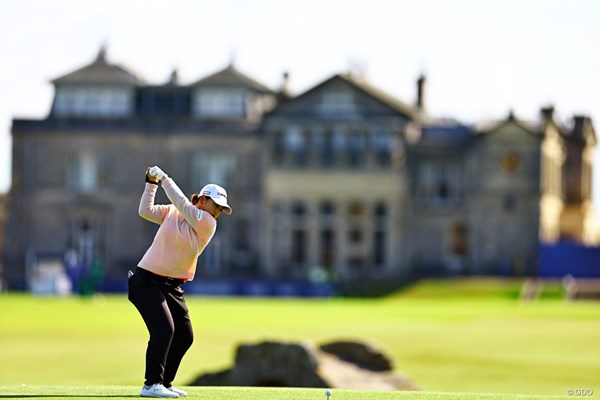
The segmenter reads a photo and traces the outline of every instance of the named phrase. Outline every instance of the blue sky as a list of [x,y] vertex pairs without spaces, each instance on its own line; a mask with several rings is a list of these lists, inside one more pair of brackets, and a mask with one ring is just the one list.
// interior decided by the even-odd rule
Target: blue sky
[[[416,80],[421,72],[427,75],[426,109],[435,116],[456,118],[467,124],[505,118],[511,109],[521,119],[536,120],[541,107],[555,105],[558,121],[566,125],[575,113],[592,116],[597,130],[600,122],[600,23],[600,0],[504,0],[500,1],[444,0],[222,0],[218,1],[190,0],[4,0],[0,5],[0,80],[0,192],[8,191],[10,184],[10,124],[12,118],[44,118],[48,113],[53,94],[51,80],[93,61],[102,43],[107,44],[109,61],[126,65],[153,83],[166,82],[173,68],[178,68],[181,83],[190,83],[224,67],[233,59],[239,69],[274,89],[280,85],[283,72],[289,71],[291,89],[298,94],[336,73],[359,69],[374,84],[404,101],[413,103],[416,93]],[[600,154],[598,150],[594,180],[595,204],[600,205]]]

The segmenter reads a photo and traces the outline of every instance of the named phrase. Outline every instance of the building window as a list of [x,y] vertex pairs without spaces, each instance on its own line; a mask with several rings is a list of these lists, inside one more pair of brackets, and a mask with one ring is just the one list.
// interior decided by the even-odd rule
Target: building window
[[325,132],[324,135],[324,148],[321,154],[320,163],[324,168],[331,168],[336,164],[335,155],[335,151],[334,136],[332,132]]
[[138,105],[139,113],[143,115],[165,114],[170,115],[188,115],[190,102],[189,97],[189,93],[185,90],[174,89],[173,87],[148,87],[144,88],[138,88],[136,95],[136,101]]
[[336,246],[335,245],[335,231],[332,229],[322,229],[320,235],[320,264],[330,273],[334,271]]
[[306,165],[307,157],[306,139],[300,127],[292,126],[285,131],[283,143],[286,154],[289,155],[292,165],[298,166],[302,166]]
[[337,163],[338,165],[342,162],[347,150],[348,142],[348,133],[342,128],[337,128],[333,129],[332,136],[332,145],[334,156],[338,162]]
[[239,89],[216,89],[204,88],[196,91],[194,95],[193,108],[193,112],[194,116],[202,118],[219,118],[223,117],[240,118],[245,116],[245,95],[243,90]]
[[366,230],[365,222],[367,216],[365,205],[357,201],[353,201],[349,205],[347,210],[348,216],[347,247],[347,261],[348,271],[351,277],[357,278],[367,271],[365,269],[366,253],[366,249],[364,245],[364,233]]
[[363,134],[359,133],[354,133],[350,138],[350,144],[349,163],[350,167],[357,168],[362,166],[364,158],[365,138]]
[[298,201],[293,203],[292,208],[291,210],[294,224],[304,224],[307,211],[306,208],[305,204],[302,202]]
[[335,208],[334,204],[330,201],[325,201],[320,204],[319,210],[319,214],[320,222],[321,226],[325,226],[329,227],[334,225],[335,213]]
[[390,132],[382,131],[378,130],[378,131],[373,132],[370,138],[371,140],[371,147],[375,164],[380,167],[386,167],[391,164],[392,146],[392,138]]
[[[233,172],[235,168],[235,161],[234,156],[230,154],[217,152],[213,151],[194,155],[192,162],[191,185],[193,188],[199,185],[203,186],[209,183],[215,183],[222,186],[228,191],[233,185]],[[199,186],[196,190],[200,190]]]
[[386,239],[386,232],[378,230],[374,232],[373,254],[375,266],[381,267],[381,266],[385,265],[386,259],[386,247],[385,243]]
[[111,173],[114,167],[114,154],[110,152],[103,152],[96,155],[98,168],[97,169],[97,180],[99,185],[103,187],[107,187],[113,180],[115,175]]
[[323,164],[322,160],[324,156],[325,150],[326,139],[325,132],[321,128],[317,127],[312,129],[310,139],[310,143],[311,143],[310,147],[312,150],[312,159],[315,164]]
[[460,256],[465,256],[468,252],[468,239],[467,228],[464,224],[455,224],[452,228],[451,236],[452,238],[452,254]]
[[291,259],[294,264],[303,264],[307,261],[306,252],[307,234],[304,227],[307,213],[306,207],[304,203],[300,201],[296,201],[292,205],[291,211],[292,215],[292,223],[293,225],[291,241]]
[[284,135],[280,132],[276,132],[273,137],[272,152],[272,161],[275,166],[281,166],[285,158]]
[[386,204],[382,202],[378,202],[375,206],[374,211],[374,227],[375,229],[373,239],[373,259],[375,266],[381,269],[385,265],[387,248],[386,244],[387,234],[388,210]]
[[418,182],[418,195],[422,205],[428,208],[439,209],[453,208],[460,203],[462,196],[462,179],[460,169],[458,165],[429,163],[430,164],[422,164],[419,169]]
[[66,157],[65,178],[67,188],[76,192],[87,193],[91,192],[97,187],[98,175],[97,161],[95,155],[89,152],[84,152],[82,153],[71,153]]
[[361,222],[365,216],[366,215],[366,211],[364,205],[358,202],[352,202],[349,207],[348,211],[350,216],[353,221],[357,222]]
[[306,261],[306,234],[305,230],[301,229],[294,229],[292,232],[292,262],[297,265],[303,265]]
[[515,210],[517,203],[517,201],[515,195],[511,193],[508,193],[503,196],[502,201],[502,209],[506,212],[511,212]]
[[57,89],[53,112],[55,116],[102,117],[122,117],[130,115],[133,109],[133,89],[129,88],[103,87],[68,87]]
[[374,212],[375,222],[375,226],[380,229],[384,228],[387,222],[387,216],[388,212],[386,204],[382,202],[378,202],[375,207]]
[[362,243],[363,239],[363,230],[359,228],[354,228],[349,231],[348,238],[350,243],[354,245],[357,245]]
[[319,206],[320,241],[319,242],[320,249],[319,262],[331,275],[334,272],[335,266],[336,242],[335,244],[335,205],[330,201],[324,201]]

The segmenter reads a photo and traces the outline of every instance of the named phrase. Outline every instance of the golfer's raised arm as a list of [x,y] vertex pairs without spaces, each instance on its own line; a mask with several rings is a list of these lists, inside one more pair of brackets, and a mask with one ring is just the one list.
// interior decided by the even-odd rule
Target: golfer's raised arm
[[190,226],[195,227],[200,215],[202,211],[192,204],[177,185],[173,179],[168,177],[162,180],[162,186],[167,196],[180,213],[183,215]]
[[157,184],[146,183],[144,191],[141,197],[138,209],[138,212],[141,217],[149,221],[160,225],[164,217],[165,205],[156,205],[154,204],[157,188]]

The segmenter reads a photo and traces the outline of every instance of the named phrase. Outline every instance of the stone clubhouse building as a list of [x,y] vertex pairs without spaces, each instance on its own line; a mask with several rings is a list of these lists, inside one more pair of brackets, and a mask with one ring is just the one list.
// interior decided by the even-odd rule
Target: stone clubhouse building
[[[473,125],[429,115],[425,105],[426,78],[417,79],[415,104],[404,102],[352,74],[335,74],[298,95],[288,93],[288,74],[284,74],[280,88],[272,89],[246,75],[233,64],[189,84],[179,83],[176,70],[165,83],[150,83],[126,67],[110,62],[103,47],[92,62],[52,81],[56,92],[46,119],[12,119],[12,186],[5,202],[3,277],[9,288],[26,289],[39,272],[39,265],[61,265],[101,276],[104,282],[119,282],[135,266],[151,242],[157,227],[139,217],[137,211],[147,165],[160,165],[189,196],[211,181],[227,188],[234,214],[219,218],[217,233],[199,260],[197,281],[221,281],[244,279],[345,282],[400,281],[434,275],[536,275],[539,244],[566,241],[596,245],[598,236],[592,204],[592,166],[596,137],[591,118],[579,115],[564,123],[555,119],[552,107],[541,108],[538,121],[522,121],[511,112],[491,123]],[[156,202],[168,202],[161,189]]]

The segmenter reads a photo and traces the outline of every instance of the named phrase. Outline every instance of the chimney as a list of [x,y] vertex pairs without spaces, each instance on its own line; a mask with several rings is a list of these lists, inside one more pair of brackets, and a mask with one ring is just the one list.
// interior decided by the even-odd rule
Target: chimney
[[586,131],[591,124],[591,120],[589,117],[582,115],[575,115],[573,118],[573,125],[572,134],[575,138],[584,139],[586,135]]
[[424,91],[425,89],[425,84],[426,80],[425,75],[421,74],[417,81],[417,98],[416,105],[419,111],[423,111],[424,109],[425,103],[424,105],[425,99],[424,100],[425,95]]
[[585,116],[581,115],[576,115],[573,117],[574,123],[574,130],[577,131],[583,131],[586,125],[586,122],[588,122],[589,118]]
[[544,122],[548,122],[553,121],[554,107],[555,106],[550,106],[542,108],[540,112],[544,121]]
[[279,95],[280,99],[285,100],[290,98],[291,96],[289,88],[289,83],[290,77],[289,72],[285,71],[282,76],[282,83],[279,91]]
[[173,85],[177,85],[179,82],[179,76],[177,68],[174,68],[171,73],[169,79],[168,84]]
[[103,43],[101,46],[95,61],[96,64],[106,64],[106,57],[107,47],[106,43]]

